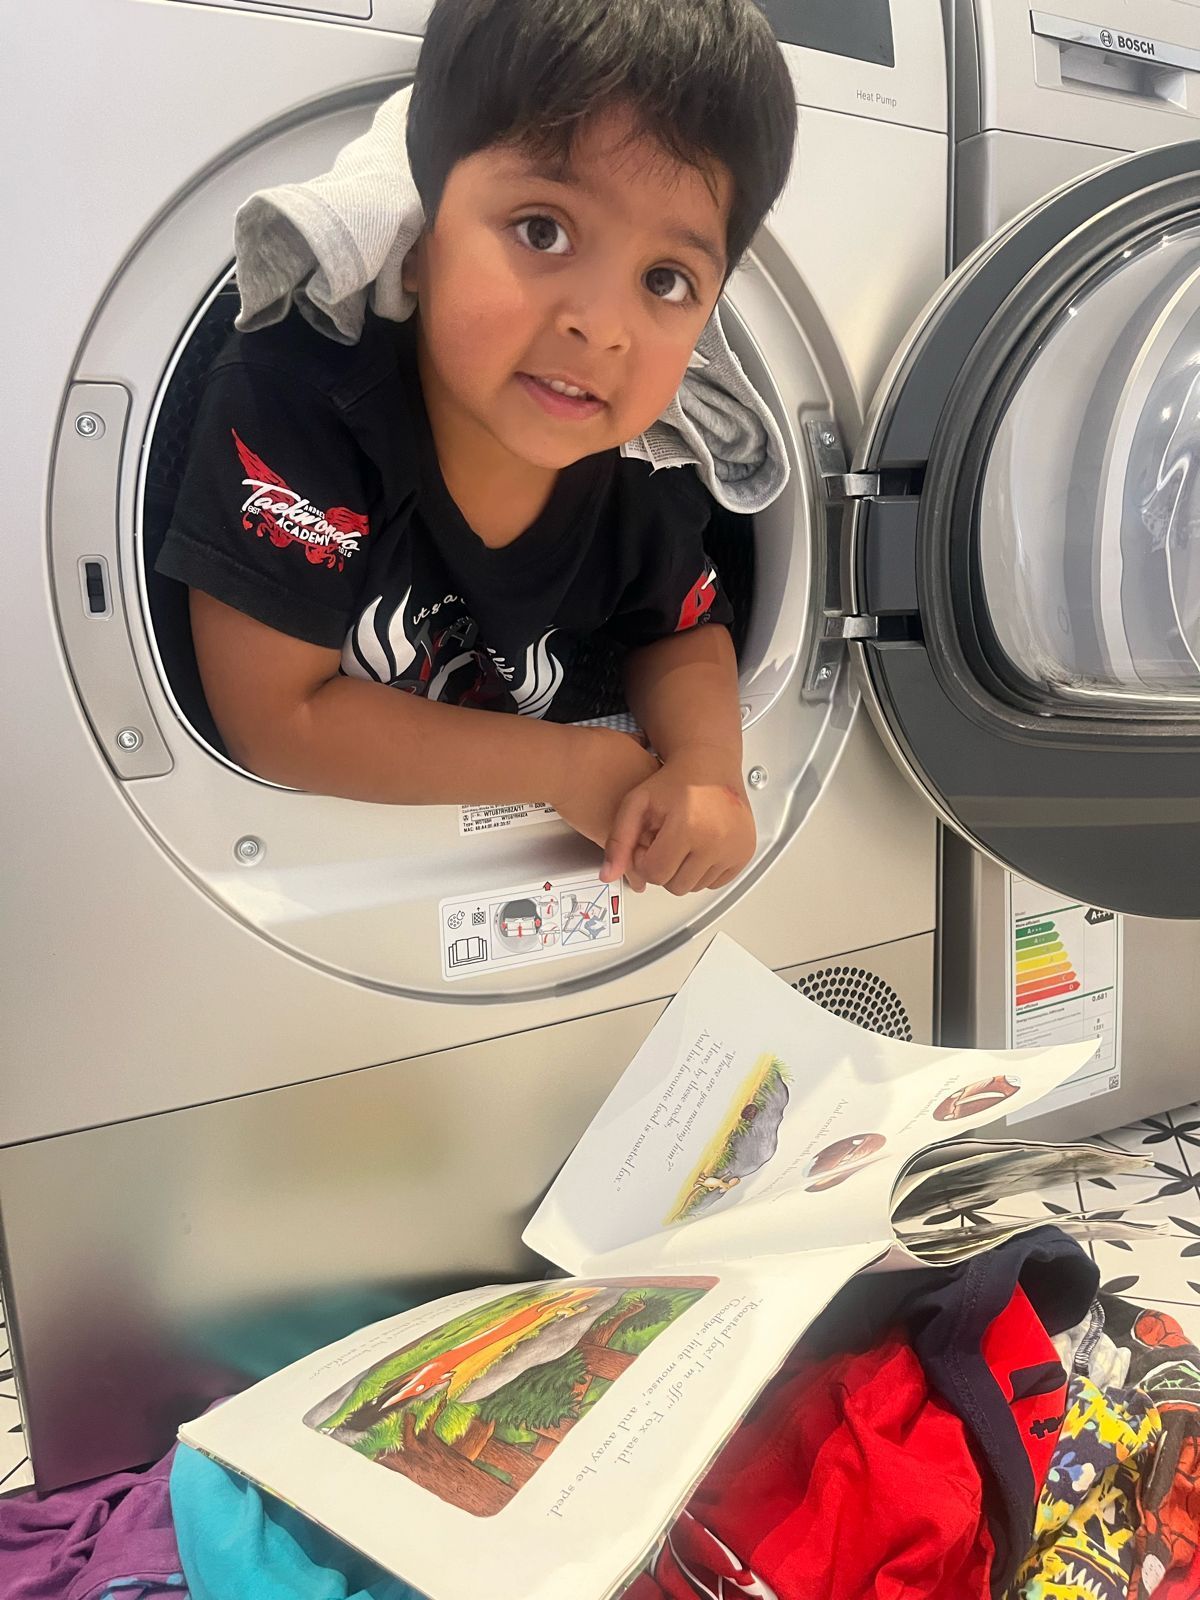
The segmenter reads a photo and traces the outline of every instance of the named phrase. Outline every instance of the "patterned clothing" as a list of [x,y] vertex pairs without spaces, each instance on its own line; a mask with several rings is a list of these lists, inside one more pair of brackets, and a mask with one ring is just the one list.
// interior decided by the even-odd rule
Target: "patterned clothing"
[[1138,1493],[1150,1470],[1162,1431],[1162,1419],[1152,1400],[1138,1389],[1101,1389],[1079,1374],[1071,1379],[1068,1408],[1050,1470],[1039,1498],[1035,1523],[1035,1542],[1010,1593],[1011,1600],[1126,1600],[1137,1557],[1136,1536],[1140,1519]]
[[1106,1299],[1106,1316],[1119,1343],[1131,1352],[1131,1375],[1153,1399],[1162,1417],[1163,1433],[1154,1462],[1139,1487],[1140,1524],[1136,1537],[1136,1569],[1128,1600],[1195,1600],[1200,1593],[1200,1354],[1171,1314]]

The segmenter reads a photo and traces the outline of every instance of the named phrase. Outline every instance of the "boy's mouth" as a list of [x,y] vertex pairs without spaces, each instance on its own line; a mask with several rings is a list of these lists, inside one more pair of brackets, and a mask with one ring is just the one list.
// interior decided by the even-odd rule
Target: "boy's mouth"
[[[604,409],[606,402],[577,385],[571,384],[566,380],[538,378],[525,373],[516,373],[516,380],[531,398],[549,415],[574,420],[584,420]],[[553,387],[557,383],[576,392],[564,393],[561,388]]]

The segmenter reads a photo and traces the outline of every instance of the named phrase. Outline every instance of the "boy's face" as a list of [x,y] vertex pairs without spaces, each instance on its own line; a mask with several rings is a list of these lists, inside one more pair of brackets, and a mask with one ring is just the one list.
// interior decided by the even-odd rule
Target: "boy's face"
[[[707,174],[673,163],[660,148],[641,139],[625,145],[631,126],[628,113],[615,109],[593,119],[576,139],[572,168],[557,181],[538,172],[536,160],[512,147],[494,145],[457,163],[448,176],[434,228],[424,234],[405,264],[405,284],[419,295],[422,341],[422,377],[432,417],[457,445],[478,460],[510,458],[539,468],[558,469],[588,455],[617,446],[647,429],[671,402],[721,289],[732,178],[720,165]],[[562,376],[603,401],[580,415],[555,416],[527,380]]]

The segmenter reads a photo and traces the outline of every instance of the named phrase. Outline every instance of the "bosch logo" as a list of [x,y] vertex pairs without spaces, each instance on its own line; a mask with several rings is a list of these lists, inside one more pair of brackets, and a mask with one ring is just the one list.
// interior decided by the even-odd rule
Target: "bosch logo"
[[1151,41],[1133,36],[1128,36],[1116,34],[1116,44],[1117,48],[1128,53],[1140,54],[1150,57],[1155,56],[1155,47]]
[[1112,33],[1106,29],[1101,31],[1100,36],[1100,42],[1104,48],[1111,48],[1114,42]]

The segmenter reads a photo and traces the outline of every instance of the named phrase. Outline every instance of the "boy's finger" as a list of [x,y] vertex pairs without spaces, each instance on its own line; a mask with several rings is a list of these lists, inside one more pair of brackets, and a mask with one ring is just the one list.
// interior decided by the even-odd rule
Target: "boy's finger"
[[706,877],[707,857],[692,852],[687,855],[683,863],[665,887],[672,895],[681,896],[690,893],[700,887],[702,879]]
[[653,842],[648,849],[639,854],[637,865],[647,882],[660,885],[668,884],[681,867],[689,852],[687,837],[682,829],[673,828],[669,819],[659,830]]
[[633,853],[630,863],[627,867],[623,876],[626,885],[632,892],[640,894],[645,890],[646,882],[639,863],[639,847]]
[[651,827],[645,827],[633,854],[633,862],[635,869],[640,871],[647,851],[653,843],[657,832]]
[[628,874],[633,864],[633,855],[641,837],[649,804],[649,796],[635,788],[625,798],[618,809],[605,849],[605,856],[600,875],[601,882],[611,882]]
[[623,876],[627,887],[636,893],[643,893],[646,887],[646,882],[640,867],[639,856],[643,851],[645,842],[653,836],[643,833],[643,844],[634,850],[632,862]]

